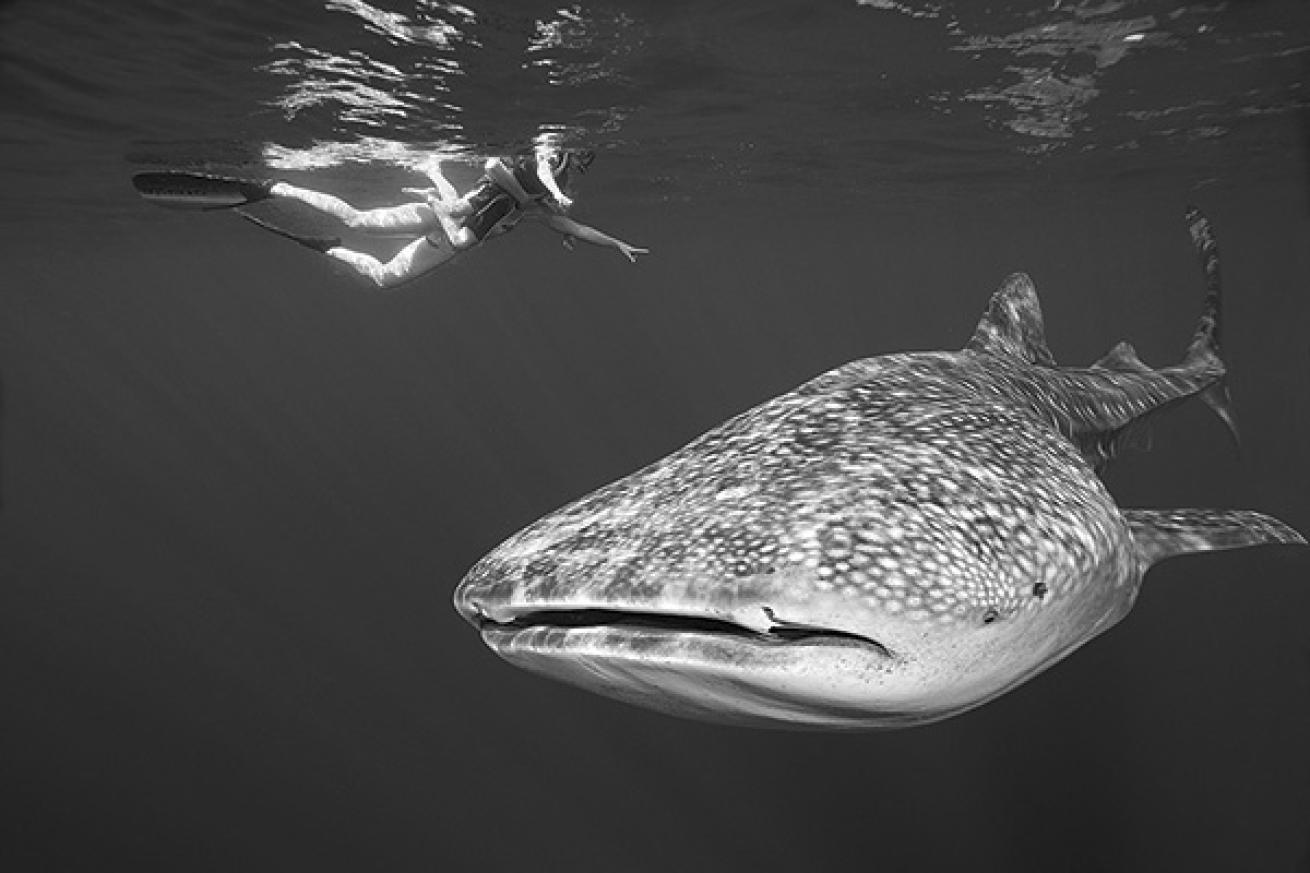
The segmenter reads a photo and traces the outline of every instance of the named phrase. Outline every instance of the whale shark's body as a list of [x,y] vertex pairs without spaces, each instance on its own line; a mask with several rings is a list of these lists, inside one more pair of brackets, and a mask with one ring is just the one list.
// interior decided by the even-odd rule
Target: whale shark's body
[[672,454],[537,521],[499,546],[473,567],[455,593],[456,607],[496,653],[515,665],[667,713],[720,721],[781,727],[890,728],[931,722],[982,704],[1045,669],[1128,614],[1148,566],[1174,554],[1268,543],[1305,543],[1298,533],[1271,517],[1239,510],[1120,510],[1095,474],[1140,421],[1161,408],[1198,394],[1233,428],[1218,341],[1220,302],[1217,252],[1205,218],[1193,210],[1187,218],[1208,279],[1204,312],[1182,363],[1153,371],[1124,343],[1089,368],[1058,368],[1046,346],[1037,295],[1027,275],[1015,274],[997,292],[964,350],[887,355],[850,362],[731,419]]

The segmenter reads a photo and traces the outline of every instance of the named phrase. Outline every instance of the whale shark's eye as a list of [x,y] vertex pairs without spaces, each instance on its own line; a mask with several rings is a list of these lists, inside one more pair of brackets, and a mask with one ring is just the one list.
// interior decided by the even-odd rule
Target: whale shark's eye
[[989,607],[984,614],[983,619],[983,624],[989,624],[995,621],[999,616],[999,611],[994,607]]
[[1032,595],[1040,599],[1044,598],[1048,592],[1048,585],[1044,582],[1036,582],[1032,588]]

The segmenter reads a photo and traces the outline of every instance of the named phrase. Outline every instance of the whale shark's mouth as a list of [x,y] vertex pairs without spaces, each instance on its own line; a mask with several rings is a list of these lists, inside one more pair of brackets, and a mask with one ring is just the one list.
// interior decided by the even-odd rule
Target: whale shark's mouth
[[561,641],[574,631],[612,631],[626,638],[650,640],[688,636],[708,637],[760,646],[812,645],[868,647],[886,659],[896,657],[887,646],[873,638],[849,631],[788,622],[779,622],[765,629],[752,628],[726,619],[686,614],[633,611],[599,608],[539,610],[524,612],[507,621],[497,621],[484,614],[475,617],[478,628],[493,648],[498,648],[492,641],[506,639],[524,632],[533,632],[543,642],[553,637]]
[[723,615],[562,604],[543,609],[541,604],[497,605],[489,611],[466,599],[462,613],[478,627],[485,645],[514,665],[612,697],[672,714],[716,721],[767,726],[849,728],[922,722],[926,714],[913,701],[883,700],[877,689],[895,680],[908,658],[872,636],[848,630],[786,621],[767,608],[744,609],[739,622]]

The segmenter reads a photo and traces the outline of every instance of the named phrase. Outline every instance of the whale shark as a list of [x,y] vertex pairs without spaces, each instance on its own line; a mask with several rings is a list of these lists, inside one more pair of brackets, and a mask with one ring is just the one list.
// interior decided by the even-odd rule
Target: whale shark
[[844,730],[902,728],[942,720],[988,702],[1051,666],[1128,615],[1148,568],[1174,555],[1268,544],[1306,544],[1300,533],[1275,518],[1251,510],[1119,508],[1098,476],[1150,417],[1195,395],[1237,436],[1220,347],[1222,304],[1218,249],[1207,217],[1190,207],[1185,218],[1206,279],[1202,313],[1179,364],[1154,370],[1125,342],[1088,367],[1058,367],[1047,345],[1037,293],[1030,277],[1019,272],[1003,280],[963,350],[887,354],[846,363],[739,414],[662,459],[550,513],[507,539],[472,567],[454,593],[455,606],[491,650],[513,665],[623,701],[672,715],[750,726]]

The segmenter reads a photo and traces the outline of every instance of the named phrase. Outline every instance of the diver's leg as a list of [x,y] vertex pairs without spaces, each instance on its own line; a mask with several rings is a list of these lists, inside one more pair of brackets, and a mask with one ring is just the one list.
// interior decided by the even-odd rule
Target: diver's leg
[[368,210],[359,210],[335,196],[278,182],[271,187],[270,192],[273,196],[294,199],[337,218],[350,228],[372,233],[423,233],[435,226],[437,212],[426,203],[413,203]]
[[379,288],[391,289],[424,275],[454,257],[459,251],[439,234],[434,233],[427,237],[421,237],[406,246],[385,264],[370,255],[342,247],[335,247],[327,250],[326,254],[349,265]]

